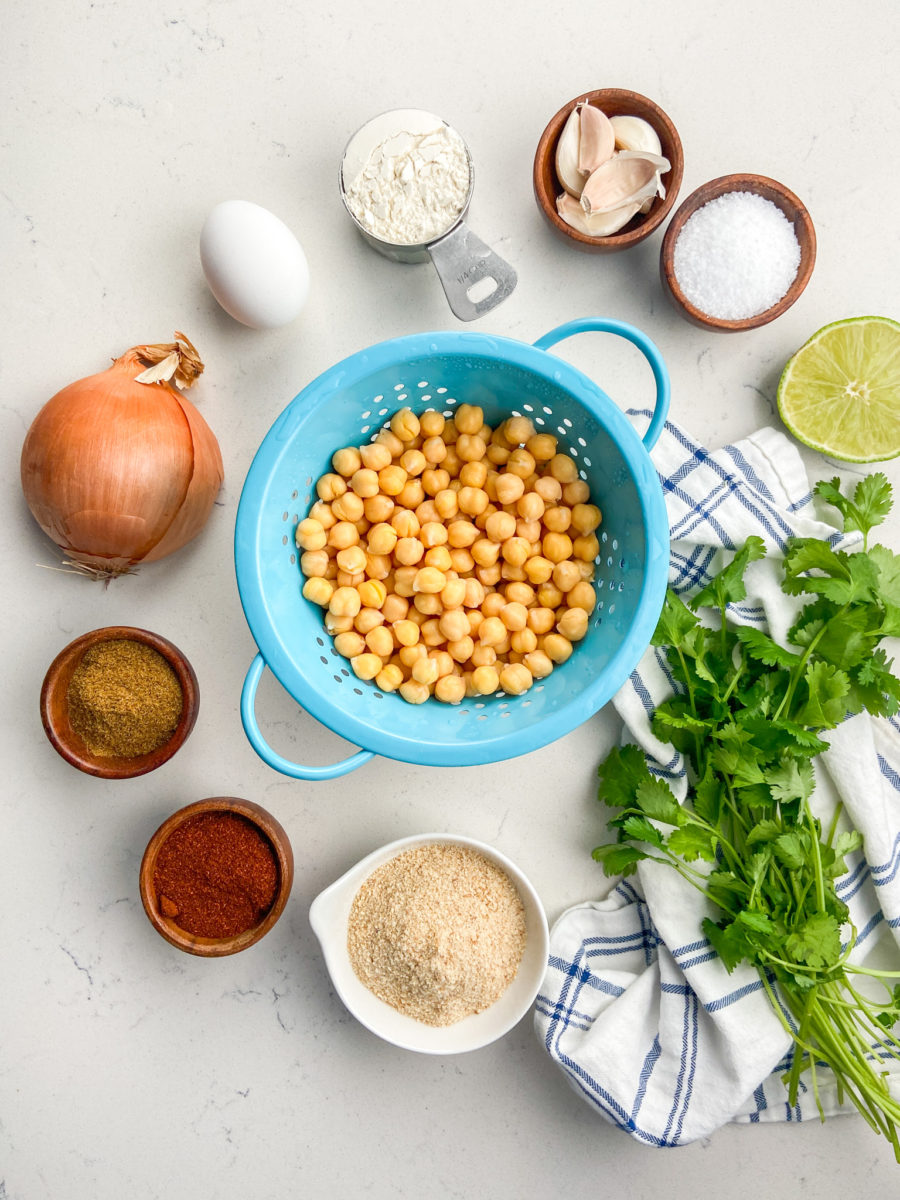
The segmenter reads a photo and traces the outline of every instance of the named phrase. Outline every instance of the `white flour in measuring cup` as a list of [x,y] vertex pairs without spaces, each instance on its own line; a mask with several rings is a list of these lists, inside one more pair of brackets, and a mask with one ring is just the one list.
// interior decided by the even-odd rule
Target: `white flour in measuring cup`
[[471,170],[467,149],[460,135],[439,118],[419,111],[384,114],[396,124],[386,130],[373,121],[367,129],[370,139],[377,139],[351,176],[349,160],[343,165],[346,203],[352,214],[366,231],[380,240],[397,245],[423,245],[436,239],[453,226],[466,206],[470,188]]

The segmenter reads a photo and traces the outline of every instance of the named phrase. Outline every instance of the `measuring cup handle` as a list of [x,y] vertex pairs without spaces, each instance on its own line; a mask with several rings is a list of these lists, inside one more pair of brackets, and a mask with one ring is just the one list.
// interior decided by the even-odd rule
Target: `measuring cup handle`
[[[426,247],[438,275],[451,309],[458,318],[464,321],[471,321],[492,309],[510,295],[516,286],[517,275],[514,269],[471,231],[464,221],[460,221],[450,232]],[[469,294],[483,278],[492,280],[495,285],[491,293],[474,302]]]
[[536,348],[546,350],[566,338],[578,333],[591,331],[612,333],[622,337],[637,347],[647,360],[652,370],[656,386],[655,406],[650,423],[642,439],[644,445],[649,451],[655,445],[665,423],[670,401],[670,384],[668,372],[658,348],[645,334],[632,325],[614,319],[598,318],[583,318],[568,322],[553,329],[533,343]]
[[346,774],[361,766],[375,755],[373,751],[361,750],[351,757],[333,764],[320,767],[297,764],[279,754],[270,747],[263,737],[257,723],[254,708],[257,689],[266,664],[262,654],[258,653],[251,664],[246,676],[242,690],[240,711],[244,730],[254,750],[269,766],[290,777],[312,781],[330,780]]

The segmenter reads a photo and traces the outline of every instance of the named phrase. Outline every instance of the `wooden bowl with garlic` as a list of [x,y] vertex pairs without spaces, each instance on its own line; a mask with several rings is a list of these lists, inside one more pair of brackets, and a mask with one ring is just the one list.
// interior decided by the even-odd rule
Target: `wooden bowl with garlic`
[[681,185],[684,161],[680,136],[668,115],[650,99],[628,89],[608,88],[583,93],[563,106],[546,126],[537,147],[533,169],[533,186],[538,207],[552,228],[564,239],[586,253],[609,253],[629,248],[647,238],[670,213]]

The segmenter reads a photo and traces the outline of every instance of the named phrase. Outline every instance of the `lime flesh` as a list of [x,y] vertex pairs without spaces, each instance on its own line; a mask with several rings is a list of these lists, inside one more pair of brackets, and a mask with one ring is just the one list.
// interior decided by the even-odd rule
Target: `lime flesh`
[[862,462],[882,461],[900,455],[900,323],[887,318],[868,316],[842,320],[823,327],[793,355],[783,371],[777,391],[778,410],[785,425],[798,440],[828,456],[845,461]]

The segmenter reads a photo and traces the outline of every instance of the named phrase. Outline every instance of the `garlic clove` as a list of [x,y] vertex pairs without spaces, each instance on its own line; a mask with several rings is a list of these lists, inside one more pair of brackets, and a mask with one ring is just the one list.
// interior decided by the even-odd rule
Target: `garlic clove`
[[617,115],[609,119],[613,128],[616,148],[628,151],[647,151],[658,155],[661,154],[661,143],[656,131],[650,123],[643,119],[632,115]]
[[581,106],[580,119],[580,134],[578,166],[582,172],[589,174],[612,156],[615,149],[615,135],[610,121],[601,110],[589,104]]
[[580,197],[587,173],[580,170],[578,164],[581,133],[580,128],[581,120],[578,105],[570,114],[564,126],[557,144],[555,160],[556,173],[560,183],[568,194],[576,198]]
[[639,210],[639,206],[635,203],[626,205],[609,213],[588,215],[577,199],[566,192],[557,198],[557,211],[561,218],[574,229],[583,234],[600,237],[611,235],[624,227]]
[[659,173],[671,169],[667,158],[646,152],[620,151],[593,171],[584,185],[580,201],[587,215],[611,212],[629,203],[637,203],[639,207],[649,198],[657,194],[659,183]]

